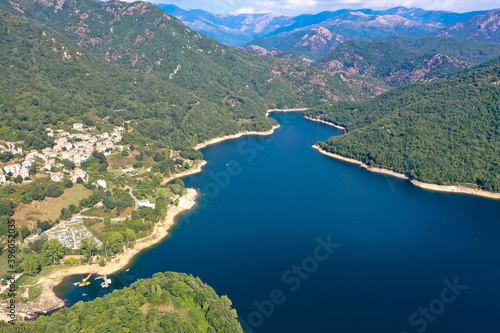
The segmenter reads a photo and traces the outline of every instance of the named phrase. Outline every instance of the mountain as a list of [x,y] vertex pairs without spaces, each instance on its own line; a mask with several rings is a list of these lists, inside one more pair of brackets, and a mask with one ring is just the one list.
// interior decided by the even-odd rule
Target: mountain
[[237,15],[219,14],[215,14],[198,9],[194,10],[185,10],[173,5],[158,4],[157,6],[178,19],[192,29],[208,36],[222,43],[232,46],[241,46],[259,36],[268,34],[280,27],[288,25],[292,22],[292,18],[287,16],[268,14],[241,14]]
[[[395,15],[381,15],[383,16],[365,14],[360,11],[343,13],[314,25],[310,25],[305,28],[298,28],[291,31],[287,31],[271,36],[257,38],[246,45],[257,45],[266,48],[276,48],[299,52],[315,59],[318,59],[326,55],[342,43],[349,40],[369,39],[378,38],[392,34],[398,34],[414,36],[424,36],[440,28],[434,24],[425,24],[414,21]],[[292,26],[285,28],[290,30]]]
[[256,46],[268,49],[280,49],[288,51],[301,53],[314,59],[320,58],[335,49],[339,45],[345,41],[351,39],[338,34],[333,33],[327,29],[322,27],[318,27],[308,31],[300,31],[293,33],[283,33],[279,35],[271,37],[260,37],[247,44],[246,47],[252,46]]
[[428,11],[416,8],[396,7],[388,10],[378,11],[368,9],[354,10],[341,10],[333,12],[324,12],[313,15],[302,15],[294,18],[294,23],[275,30],[266,36],[260,37],[246,44],[255,45],[270,49],[276,48],[299,52],[315,59],[320,59],[346,40],[371,40],[381,38],[390,35],[397,35],[421,37],[437,31],[448,25],[463,19],[468,19],[484,12],[472,12],[460,14],[441,11]]
[[381,167],[405,174],[412,178],[428,183],[443,184],[460,184],[489,191],[500,192],[500,103],[500,57],[491,61],[445,79],[429,83],[419,83],[397,88],[369,100],[358,102],[339,102],[311,109],[306,113],[312,117],[316,117],[347,127],[347,132],[343,135],[331,138],[323,143],[319,143],[322,148],[330,152],[361,161],[373,167]]
[[378,39],[378,41],[390,42],[409,50],[423,54],[442,54],[466,63],[470,65],[479,64],[500,56],[500,46],[496,45],[482,43],[462,38],[457,38],[433,36],[425,36],[420,38],[416,37],[397,35],[391,35]]
[[[227,116],[227,111],[187,90],[172,83],[161,80],[150,74],[125,70],[81,47],[52,29],[0,12],[0,106],[3,111],[0,117],[0,132],[4,140],[18,141],[23,140],[36,150],[45,147],[50,141],[44,128],[55,126],[61,128],[88,117],[119,125],[128,120],[137,125],[137,139],[152,143],[156,141],[163,146],[188,145],[223,134],[240,131],[243,126],[253,126],[260,122],[240,125],[237,119]],[[269,124],[261,124],[268,128]]]
[[394,20],[396,16],[398,20],[405,19],[411,25],[422,24],[423,26],[428,25],[428,29],[439,29],[436,27],[444,27],[454,23],[486,12],[487,11],[479,11],[463,13],[456,13],[444,11],[427,10],[416,8],[396,7],[385,10],[359,9],[355,10],[351,9],[344,9],[336,11],[326,11],[316,14],[304,14],[293,18],[293,23],[275,30],[265,37],[275,35],[285,32],[290,32],[300,30],[309,30],[313,27],[322,26],[327,28],[333,23],[351,20],[359,22],[360,20],[367,19],[373,20],[379,17],[387,16],[380,21],[389,20]]
[[246,47],[238,47],[247,53],[257,55],[268,55],[276,58],[283,59],[288,59],[301,62],[307,64],[311,64],[315,62],[314,60],[306,56],[301,53],[285,50],[279,49],[266,49],[256,45],[250,45]]
[[96,332],[227,332],[242,333],[243,331],[237,319],[236,310],[231,308],[231,301],[225,296],[219,297],[214,290],[199,279],[183,273],[166,272],[154,274],[151,279],[140,279],[128,287],[88,302],[80,302],[69,308],[63,308],[47,316],[41,316],[36,321],[26,322],[18,322],[14,325],[0,321],[0,331],[7,333],[12,332],[22,332],[45,333],[57,331],[62,333],[91,331]]
[[317,105],[322,100],[352,99],[357,97],[357,93],[344,85],[340,79],[329,76],[314,68],[287,60],[279,60],[268,57],[257,57],[224,45],[188,28],[178,20],[152,4],[144,2],[127,3],[121,2],[102,2],[95,0],[48,0],[41,2],[33,0],[15,0],[8,3],[2,2],[0,8],[13,14],[28,18],[51,27],[82,46],[127,70],[145,72],[189,90],[198,96],[225,108],[234,119],[245,118],[259,114],[263,117],[268,107],[288,107]]
[[485,43],[500,44],[500,9],[493,9],[483,14],[475,16],[453,24],[448,27],[437,32],[435,32],[435,35],[439,36],[463,38]]
[[466,67],[466,65],[445,55],[437,54],[420,54],[401,47],[395,44],[384,42],[351,41],[342,44],[328,55],[318,61],[318,66],[331,74],[342,72],[349,76],[350,74],[354,73],[365,76],[370,75],[385,82],[391,86],[397,86],[415,82],[428,81],[442,75],[451,73]]
[[[358,9],[360,10],[345,9],[336,11],[327,11],[312,15],[308,14],[292,17],[280,15],[268,14],[216,14],[197,9],[185,10],[173,5],[158,4],[158,6],[181,21],[192,29],[230,46],[242,46],[256,38],[273,36],[285,32],[296,32],[302,30],[310,31],[314,28],[321,27],[329,28],[332,20],[349,20],[350,13],[355,13],[359,16],[363,14],[374,17],[385,16],[382,20],[393,20],[396,15],[399,20],[404,19],[405,25],[410,21],[412,25],[419,26],[425,31],[432,31],[479,14],[486,13],[484,11],[457,13],[416,8],[397,7],[385,10]],[[423,35],[418,29],[411,29],[415,35]],[[261,46],[272,49],[273,48],[258,44]]]

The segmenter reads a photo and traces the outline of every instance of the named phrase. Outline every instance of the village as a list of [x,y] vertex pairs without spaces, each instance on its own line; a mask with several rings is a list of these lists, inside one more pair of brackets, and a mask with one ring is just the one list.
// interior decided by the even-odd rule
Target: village
[[[14,164],[5,165],[2,171],[0,167],[0,184],[8,183],[8,179],[16,179],[20,182],[30,182],[30,172],[37,161],[41,161],[42,167],[37,171],[47,173],[54,182],[58,182],[63,181],[64,175],[68,175],[73,182],[77,182],[79,178],[85,183],[89,180],[88,174],[79,167],[91,157],[94,151],[108,155],[114,152],[123,150],[125,146],[117,145],[121,140],[124,127],[116,126],[111,134],[107,132],[99,134],[90,134],[89,132],[95,131],[95,127],[87,127],[82,123],[74,123],[72,129],[72,133],[60,129],[54,130],[50,128],[46,128],[47,136],[55,138],[53,147],[49,147],[39,150],[30,150],[27,154],[13,142],[7,142],[0,146],[0,153],[10,153],[13,155],[21,155],[25,154],[22,160]],[[65,160],[73,162],[76,167],[72,170],[68,170],[63,163],[57,163],[58,158],[60,161]]]

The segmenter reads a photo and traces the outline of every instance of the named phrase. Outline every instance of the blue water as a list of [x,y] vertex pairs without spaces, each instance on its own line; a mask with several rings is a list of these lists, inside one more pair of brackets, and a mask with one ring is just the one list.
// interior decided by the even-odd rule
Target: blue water
[[[200,205],[180,218],[167,239],[138,255],[127,271],[113,276],[113,287],[118,288],[161,271],[176,271],[190,273],[212,286],[219,295],[229,295],[246,330],[258,332],[409,332],[500,332],[500,217],[500,201],[464,195],[431,192],[412,186],[409,182],[369,172],[355,165],[329,158],[310,148],[314,143],[341,133],[335,128],[303,119],[299,113],[272,114],[282,126],[270,137],[244,137],[207,147],[202,151],[208,163],[203,172],[184,179],[186,186],[201,189]],[[103,291],[95,285],[75,289],[71,284],[82,276],[66,278],[56,289],[57,294],[67,299],[69,305],[103,295]],[[329,242],[331,246],[317,247]]]

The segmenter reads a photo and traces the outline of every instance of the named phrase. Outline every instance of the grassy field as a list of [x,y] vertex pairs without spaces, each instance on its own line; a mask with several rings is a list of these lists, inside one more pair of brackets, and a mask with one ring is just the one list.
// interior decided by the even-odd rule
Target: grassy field
[[118,153],[110,155],[107,158],[109,164],[109,168],[123,168],[123,167],[132,165],[137,162],[135,158],[134,157],[139,154],[137,151],[129,151],[129,156],[125,157],[121,156],[121,153]]
[[25,225],[31,229],[31,221],[35,221],[39,219],[43,221],[46,220],[56,220],[59,216],[62,208],[66,208],[71,204],[77,204],[82,199],[91,195],[92,191],[85,188],[83,185],[76,184],[73,188],[66,189],[62,195],[58,198],[47,198],[42,201],[33,201],[32,203],[28,204],[21,203],[17,208],[13,217],[18,227]]

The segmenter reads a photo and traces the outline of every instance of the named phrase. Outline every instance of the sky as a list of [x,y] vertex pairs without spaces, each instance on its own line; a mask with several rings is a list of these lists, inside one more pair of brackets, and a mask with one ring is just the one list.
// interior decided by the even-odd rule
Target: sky
[[500,2],[497,0],[477,0],[473,1],[469,0],[156,0],[150,1],[156,3],[172,3],[183,9],[201,9],[215,13],[230,13],[234,14],[243,13],[272,13],[288,15],[296,15],[306,13],[316,13],[327,10],[371,8],[372,9],[385,9],[398,6],[415,7],[431,10],[444,10],[456,12],[464,12],[478,10],[487,10],[500,7]]

